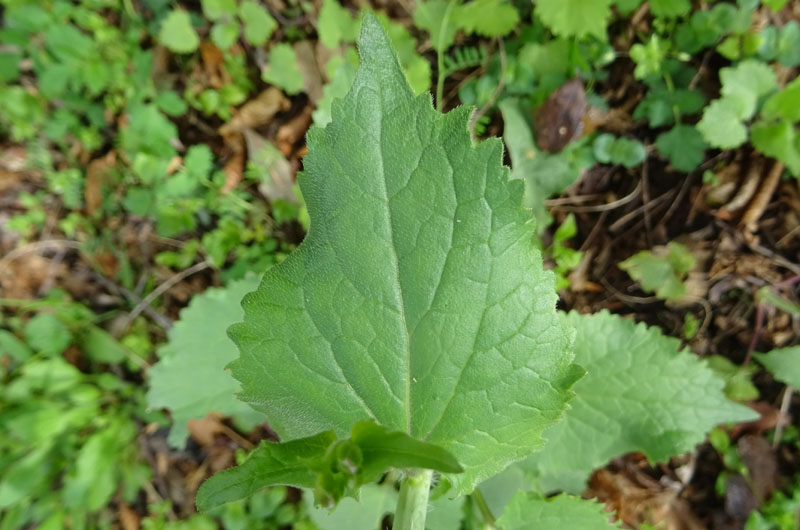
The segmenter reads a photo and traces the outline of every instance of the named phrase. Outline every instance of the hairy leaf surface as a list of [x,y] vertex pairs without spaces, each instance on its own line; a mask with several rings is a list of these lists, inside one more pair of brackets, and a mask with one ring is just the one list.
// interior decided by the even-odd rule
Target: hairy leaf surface
[[593,469],[603,465],[610,459],[632,451],[641,451],[652,461],[660,461],[692,449],[718,423],[754,420],[757,416],[752,410],[727,400],[723,391],[725,384],[705,363],[687,351],[681,350],[679,341],[662,335],[659,330],[625,320],[604,311],[593,315],[581,315],[574,312],[563,315],[564,321],[576,328],[575,360],[587,369],[588,375],[574,386],[577,394],[563,420],[545,433],[548,443],[544,450],[532,456],[526,464],[532,463],[543,476],[542,485],[547,489],[581,490],[585,479]]
[[533,228],[521,206],[523,182],[508,180],[508,169],[502,166],[502,144],[496,138],[473,146],[467,128],[470,109],[460,108],[445,115],[434,112],[429,95],[414,96],[378,20],[368,14],[364,19],[360,41],[362,63],[348,96],[332,105],[332,122],[324,129],[312,128],[308,136],[309,153],[299,180],[311,219],[307,240],[286,261],[267,272],[258,290],[244,298],[245,321],[229,330],[242,355],[230,366],[242,385],[240,397],[266,413],[271,425],[285,441],[333,429],[340,435],[349,432],[354,423],[371,418],[388,429],[439,445],[455,456],[466,472],[450,476],[460,492],[469,492],[480,479],[488,477],[542,445],[541,432],[562,414],[570,387],[581,371],[571,364],[568,334],[556,316],[553,275],[542,270],[541,258],[532,241]]

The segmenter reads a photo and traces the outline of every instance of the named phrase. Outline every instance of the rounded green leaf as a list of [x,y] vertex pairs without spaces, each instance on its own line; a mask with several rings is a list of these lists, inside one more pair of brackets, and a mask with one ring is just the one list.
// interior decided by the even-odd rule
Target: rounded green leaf
[[695,127],[683,124],[678,124],[674,128],[658,137],[656,143],[658,151],[669,159],[674,168],[686,172],[693,171],[703,160],[708,145]]
[[162,22],[161,29],[159,33],[159,41],[170,50],[177,53],[190,53],[196,50],[200,43],[199,38],[191,22],[189,14],[182,10],[172,10],[165,18]]
[[246,0],[239,6],[239,15],[244,25],[244,35],[246,40],[254,46],[261,46],[265,44],[272,34],[278,25],[276,21],[263,6],[256,2],[251,0]]

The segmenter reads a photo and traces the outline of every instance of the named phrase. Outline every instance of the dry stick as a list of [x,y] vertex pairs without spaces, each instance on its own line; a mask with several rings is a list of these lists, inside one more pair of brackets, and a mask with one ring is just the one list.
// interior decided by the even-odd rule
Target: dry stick
[[780,442],[785,424],[785,418],[787,417],[789,408],[791,403],[791,399],[794,391],[794,387],[786,386],[781,403],[780,412],[776,424],[773,441],[773,449],[777,448]]
[[11,262],[25,255],[38,252],[51,247],[55,247],[61,249],[68,248],[66,249],[80,250],[80,243],[70,240],[61,240],[51,239],[32,243],[16,249],[10,252],[0,260],[0,273]]
[[678,193],[669,208],[660,221],[660,224],[665,225],[669,221],[679,205],[683,200],[690,187],[690,184],[694,177],[695,173],[689,173],[685,179]]
[[125,319],[120,327],[121,330],[126,330],[137,316],[138,317],[154,300],[173,286],[191,275],[211,267],[210,261],[203,261],[174,275],[162,283],[146,296],[131,312]]
[[[107,288],[107,289],[125,297],[131,305],[139,305],[143,300],[133,292],[115,283],[101,274],[93,271],[93,277]],[[168,317],[160,313],[148,305],[143,309],[143,313],[150,317],[155,323],[167,331],[172,327],[173,321]]]
[[641,183],[639,183],[633,191],[620,199],[602,205],[580,206],[564,206],[556,204],[551,206],[551,210],[558,210],[578,213],[591,212],[600,212],[614,209],[629,203],[637,197],[641,189]]
[[622,301],[631,304],[648,304],[660,301],[658,297],[654,296],[644,297],[637,297],[624,294],[615,287],[603,277],[600,278],[602,284],[617,298]]
[[758,190],[750,205],[744,213],[739,225],[751,233],[756,231],[758,221],[762,215],[777,187],[784,169],[784,164],[778,161],[776,161],[766,178]]
[[545,200],[545,207],[552,208],[558,206],[572,205],[579,203],[589,202],[601,199],[607,196],[607,193],[598,193],[594,194],[571,196]]
[[651,222],[649,208],[646,207],[650,201],[649,185],[648,178],[648,164],[646,162],[642,164],[641,176],[642,190],[642,197],[643,205],[642,203],[645,231],[645,238],[648,248],[652,247],[651,234]]
[[637,216],[644,210],[648,208],[654,208],[675,194],[675,190],[671,190],[646,203],[618,219],[609,228],[609,232],[615,233]]

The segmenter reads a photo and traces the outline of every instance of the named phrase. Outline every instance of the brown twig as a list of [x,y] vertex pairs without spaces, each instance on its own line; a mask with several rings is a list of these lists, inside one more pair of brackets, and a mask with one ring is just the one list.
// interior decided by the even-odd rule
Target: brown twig
[[639,183],[633,191],[627,195],[621,198],[606,204],[585,206],[569,206],[556,204],[554,205],[549,205],[551,209],[578,213],[591,212],[600,212],[614,209],[624,205],[634,200],[639,194],[641,190],[641,183]]
[[787,386],[784,391],[779,414],[776,424],[773,441],[773,449],[777,448],[780,442],[786,422],[785,420],[788,415],[788,411],[791,403],[791,399],[794,391],[794,387]]
[[203,261],[174,275],[162,283],[146,296],[141,301],[129,314],[124,320],[120,327],[120,333],[124,332],[137,317],[157,298],[173,286],[190,276],[196,273],[211,267],[211,263],[207,261]]
[[740,226],[748,232],[752,233],[757,230],[757,224],[768,204],[778,185],[785,166],[782,162],[776,160],[767,176],[764,180],[744,213],[740,222]]

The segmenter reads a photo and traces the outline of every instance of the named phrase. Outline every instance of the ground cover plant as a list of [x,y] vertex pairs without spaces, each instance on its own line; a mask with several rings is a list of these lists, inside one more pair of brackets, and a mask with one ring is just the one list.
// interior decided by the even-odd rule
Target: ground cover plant
[[796,425],[800,254],[797,120],[800,13],[797,3],[778,0],[601,0],[426,0],[393,2],[218,0],[1,0],[0,50],[0,528],[329,529],[644,528],[795,529],[800,442]]

